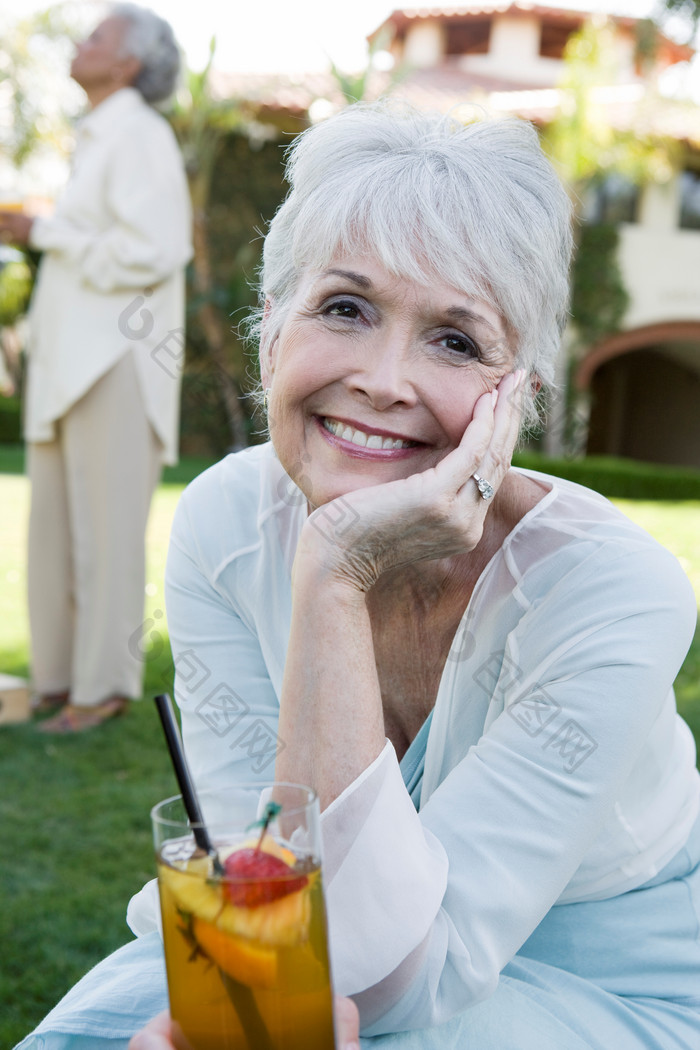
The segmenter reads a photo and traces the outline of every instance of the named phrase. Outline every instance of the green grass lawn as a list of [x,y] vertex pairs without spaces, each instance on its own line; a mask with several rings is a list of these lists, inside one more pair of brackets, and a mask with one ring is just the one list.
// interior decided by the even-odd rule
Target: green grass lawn
[[[148,812],[154,803],[176,790],[153,705],[147,700],[134,705],[126,718],[78,738],[44,738],[30,725],[0,728],[0,764],[3,788],[0,794],[0,825],[3,830],[3,859],[0,869],[0,940],[4,951],[0,972],[0,1049],[13,1047],[88,968],[131,937],[123,919],[127,900],[154,872]],[[28,501],[28,485],[21,473],[21,451],[0,448],[0,671],[26,676],[28,669],[24,539]],[[171,668],[163,601],[163,579],[167,541],[174,508],[184,483],[207,464],[187,461],[168,475],[156,493],[148,531],[146,614],[151,645],[146,665],[145,697],[171,688]],[[624,511],[678,555],[693,583],[700,604],[700,502],[679,503],[617,501]],[[678,680],[679,707],[700,740],[700,638],[698,634]]]

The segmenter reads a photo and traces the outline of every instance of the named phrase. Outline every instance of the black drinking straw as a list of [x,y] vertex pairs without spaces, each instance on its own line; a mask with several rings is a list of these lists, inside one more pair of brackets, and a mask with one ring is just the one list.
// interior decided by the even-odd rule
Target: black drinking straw
[[[154,701],[160,717],[169,751],[187,815],[198,847],[211,857],[214,870],[219,877],[225,874],[225,870],[212,843],[204,823],[202,813],[186,759],[178,726],[170,696],[165,694],[155,696]],[[235,1009],[251,1050],[273,1050],[273,1044],[257,1005],[253,990],[230,977],[219,968],[221,979]]]
[[214,870],[219,877],[225,874],[225,870],[212,843],[204,823],[203,816],[186,759],[171,699],[167,693],[155,696],[154,701],[160,717],[170,755],[188,819],[191,825],[197,846],[211,857]]

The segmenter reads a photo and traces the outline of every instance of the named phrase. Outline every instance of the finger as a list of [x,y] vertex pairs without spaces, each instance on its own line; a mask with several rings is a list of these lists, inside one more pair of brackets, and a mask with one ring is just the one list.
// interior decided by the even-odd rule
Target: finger
[[168,1011],[164,1011],[156,1017],[143,1029],[132,1038],[128,1045],[128,1050],[173,1050],[171,1017]]
[[447,488],[453,488],[458,494],[466,484],[476,467],[480,463],[488,448],[493,435],[494,417],[495,391],[487,391],[479,397],[475,404],[471,419],[458,446],[441,461],[435,469],[442,483]]
[[502,483],[510,468],[513,451],[518,437],[522,415],[522,390],[525,374],[524,369],[504,375],[493,393],[495,400],[490,437],[474,463],[464,487],[465,495],[486,513],[491,499]]
[[499,484],[510,467],[512,456],[518,437],[522,420],[525,374],[524,370],[519,370],[504,377],[498,387],[498,397],[494,412],[494,422],[491,440],[477,468],[478,474],[486,476],[491,482],[492,476]]
[[336,1029],[336,1041],[338,1050],[353,1050],[353,1047],[359,1047],[359,1013],[355,1004],[350,998],[336,996],[334,1002],[334,1010]]
[[524,399],[526,387],[526,371],[521,369],[514,373],[508,388],[502,395],[500,390],[495,412],[494,439],[496,443],[500,442],[509,458],[516,443],[522,422]]

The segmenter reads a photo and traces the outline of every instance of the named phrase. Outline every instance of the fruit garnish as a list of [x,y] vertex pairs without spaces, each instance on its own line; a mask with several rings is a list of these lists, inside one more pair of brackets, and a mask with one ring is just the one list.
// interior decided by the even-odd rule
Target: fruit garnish
[[274,987],[277,977],[277,954],[275,950],[254,945],[232,937],[212,924],[194,917],[192,925],[192,933],[200,949],[225,973],[236,981],[249,987],[270,988]]
[[267,804],[262,819],[251,826],[261,826],[261,833],[255,848],[241,848],[228,855],[224,863],[225,875],[228,880],[224,884],[225,893],[232,904],[240,908],[253,909],[285,897],[302,889],[307,885],[308,877],[298,873],[280,857],[264,849],[263,844],[270,823],[282,808],[279,804],[272,802]]
[[306,875],[298,874],[283,859],[257,848],[236,850],[228,856],[224,864],[227,879],[231,880],[224,883],[225,892],[230,902],[240,908],[256,908],[298,891],[307,885],[308,879]]
[[230,903],[225,904],[216,920],[216,924],[219,928],[232,935],[254,941],[263,946],[274,947],[293,947],[308,940],[311,915],[311,903],[309,893],[305,890],[287,895],[257,908],[238,907]]
[[162,887],[170,891],[174,898],[178,909],[186,914],[192,914],[210,922],[214,922],[222,909],[223,904],[219,887],[204,877],[163,866],[159,874],[159,880]]

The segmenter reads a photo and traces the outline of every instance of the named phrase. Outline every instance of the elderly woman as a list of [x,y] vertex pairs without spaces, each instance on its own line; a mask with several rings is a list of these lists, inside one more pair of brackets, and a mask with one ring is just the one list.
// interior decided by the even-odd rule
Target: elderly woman
[[145,574],[144,535],[151,497],[164,462],[176,462],[184,314],[184,267],[191,254],[191,221],[188,189],[181,156],[170,125],[153,107],[175,90],[181,59],[170,25],[154,13],[131,4],[115,5],[89,36],[77,46],[70,74],[85,92],[90,109],[80,125],[72,174],[51,218],[0,213],[0,232],[43,253],[30,310],[28,374],[24,416],[28,471],[32,490],[28,561],[29,605],[35,711],[54,716],[41,724],[43,732],[70,733],[89,730],[124,712],[130,698],[141,696],[142,658],[137,642],[143,617]]
[[[547,1050],[686,1050],[700,1041],[700,831],[693,741],[675,709],[673,683],[693,634],[697,614],[692,589],[674,558],[597,494],[546,475],[510,468],[511,453],[541,383],[550,384],[565,312],[571,235],[568,200],[527,123],[486,120],[467,125],[388,104],[352,107],[304,134],[291,152],[289,196],[272,223],[263,254],[260,360],[272,442],[229,457],[197,479],[183,497],[174,523],[168,567],[168,612],[186,747],[200,788],[269,775],[313,784],[322,800],[325,874],[335,986],[359,1006],[364,1047]],[[85,1031],[86,1002],[110,992],[111,1022],[90,1017],[90,1033],[107,1037],[127,1016],[134,1027],[163,1006],[162,966],[150,892],[131,905],[130,924],[143,936],[121,953],[122,977],[107,960],[40,1030]]]

